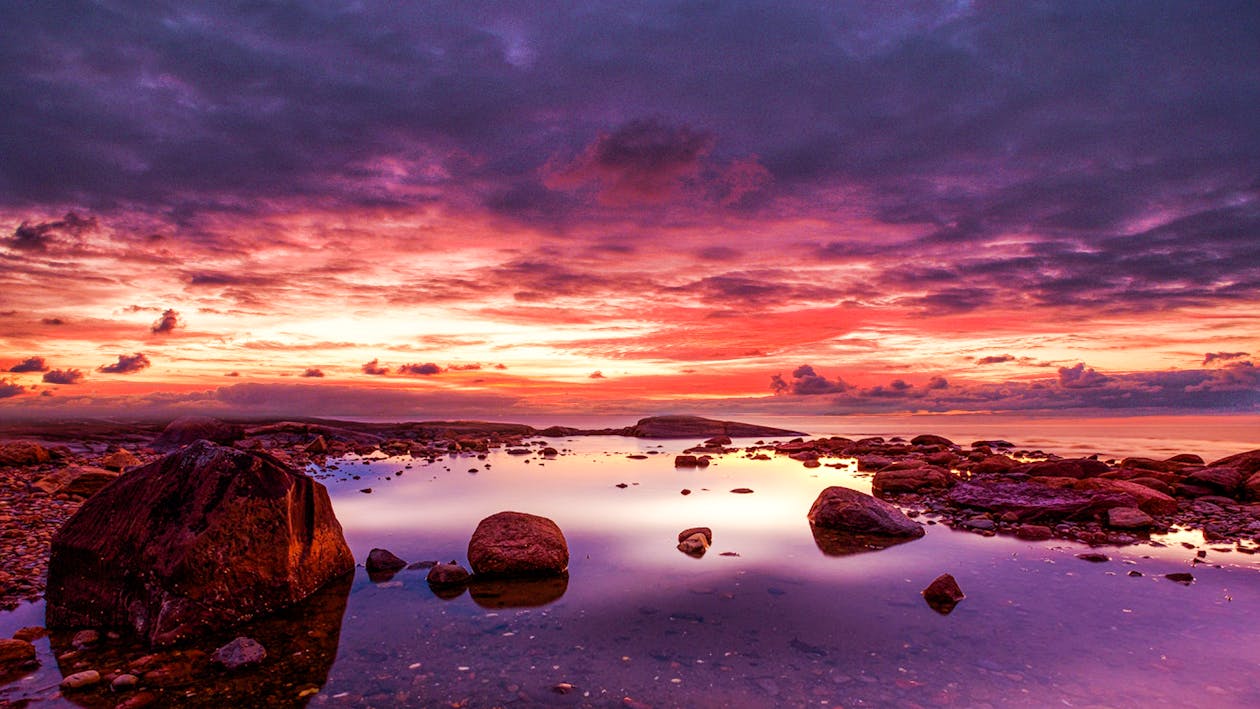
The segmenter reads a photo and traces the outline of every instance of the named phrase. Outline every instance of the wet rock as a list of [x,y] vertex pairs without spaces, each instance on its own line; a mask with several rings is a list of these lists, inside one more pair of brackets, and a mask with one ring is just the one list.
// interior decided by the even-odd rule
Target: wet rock
[[1243,494],[1246,499],[1255,500],[1260,498],[1260,473],[1255,473],[1248,478],[1243,485]]
[[132,690],[138,685],[139,679],[136,675],[123,673],[113,679],[110,685],[111,690],[115,692],[123,692]]
[[472,570],[477,574],[491,576],[541,574],[558,574],[566,571],[569,559],[567,544],[562,532],[555,522],[544,517],[513,511],[504,511],[483,519],[478,525],[469,543],[467,554]]
[[153,447],[158,450],[169,450],[193,443],[199,440],[205,440],[222,445],[229,445],[244,437],[244,428],[237,424],[232,424],[210,417],[189,416],[173,420],[154,441]]
[[1014,459],[1004,455],[989,455],[967,466],[972,473],[984,475],[989,474],[1000,474],[1008,472],[1021,464]]
[[1246,474],[1241,470],[1233,467],[1221,466],[1213,466],[1192,471],[1186,478],[1187,484],[1207,488],[1216,493],[1231,497],[1235,497],[1246,478]]
[[1117,529],[1128,530],[1149,529],[1154,523],[1153,517],[1138,509],[1117,507],[1107,510],[1107,526]]
[[124,448],[120,448],[112,453],[103,457],[100,462],[103,468],[114,471],[121,472],[128,468],[140,465],[142,462],[139,458]]
[[263,645],[250,637],[238,637],[215,651],[210,660],[215,664],[220,665],[229,671],[233,671],[247,667],[260,664],[266,659],[267,653]]
[[703,556],[709,547],[711,542],[704,534],[698,532],[680,540],[677,546],[678,550],[689,555],[698,557]]
[[674,467],[707,467],[709,464],[709,459],[703,456],[699,457],[692,455],[676,455],[674,462]]
[[1185,585],[1189,585],[1194,582],[1194,577],[1191,573],[1185,572],[1177,572],[1173,573],[1164,574],[1164,578]]
[[907,469],[887,469],[877,472],[872,480],[872,491],[878,496],[920,492],[929,489],[944,490],[953,480],[946,470],[931,465]]
[[98,468],[83,466],[70,466],[53,472],[40,478],[33,483],[34,487],[51,495],[60,494],[86,498],[92,496],[106,485],[117,478],[119,474]]
[[541,456],[548,457],[555,457],[559,455],[559,451],[552,447],[543,447],[539,452]]
[[1076,489],[1083,490],[1108,491],[1128,495],[1136,501],[1138,509],[1152,515],[1168,515],[1177,511],[1178,503],[1173,497],[1160,491],[1132,480],[1113,480],[1096,478],[1079,481],[1072,486]]
[[60,683],[61,689],[65,691],[71,691],[89,688],[97,684],[101,681],[101,674],[96,670],[87,670],[79,672],[73,673],[64,677]]
[[948,448],[956,447],[954,442],[947,438],[938,435],[928,434],[922,434],[911,439],[910,444],[916,446],[942,446]]
[[567,590],[568,582],[568,573],[538,577],[492,578],[472,576],[467,590],[472,599],[478,606],[489,609],[514,608],[526,608],[544,606],[561,598]]
[[971,443],[971,448],[1009,449],[1014,447],[1014,444],[1004,440],[996,439],[984,440],[975,441]]
[[312,455],[322,455],[328,453],[329,447],[323,435],[317,435],[312,441],[303,448],[303,451]]
[[1082,553],[1076,555],[1077,558],[1092,563],[1102,563],[1110,561],[1110,557],[1105,554],[1097,552],[1088,552]]
[[407,566],[407,562],[386,549],[378,548],[374,548],[370,551],[365,564],[366,570],[370,573],[391,573],[402,569]]
[[946,573],[939,576],[930,583],[922,592],[923,597],[930,607],[942,614],[949,614],[954,608],[965,596],[955,579],[951,574]]
[[1211,463],[1209,467],[1227,467],[1234,468],[1249,476],[1260,472],[1260,449],[1257,449],[1220,459]]
[[740,488],[735,488],[729,491],[735,494],[751,494],[755,491],[749,488],[742,487]]
[[0,466],[27,466],[51,462],[51,455],[48,449],[36,443],[27,441],[14,441],[10,442],[0,443]]
[[353,570],[354,562],[323,486],[269,457],[200,441],[126,474],[86,502],[53,538],[47,589],[48,627],[72,628],[91,627],[129,628],[153,645],[163,645],[207,631],[224,628],[305,598],[329,581]]
[[923,527],[909,518],[896,507],[866,494],[848,488],[833,486],[822,491],[811,507],[807,517],[812,526],[843,533],[899,538],[918,538],[925,534]]
[[1169,457],[1166,461],[1176,463],[1185,463],[1195,465],[1203,465],[1206,463],[1200,455],[1183,453]]
[[723,435],[712,437],[704,441],[705,446],[727,446],[732,444],[732,439],[728,436]]
[[13,634],[13,638],[30,642],[47,636],[48,632],[45,628],[38,626],[27,626],[20,629]]
[[86,629],[76,632],[71,640],[71,644],[75,649],[80,650],[92,647],[98,644],[100,640],[100,635],[98,631],[93,629]]
[[36,650],[33,644],[26,640],[13,638],[15,639],[0,639],[0,676],[4,675],[13,670],[36,664]]
[[1088,458],[1076,459],[1055,459],[1026,464],[1012,468],[1010,472],[1026,474],[1030,477],[1064,477],[1078,479],[1095,477],[1109,471],[1111,467],[1100,461]]
[[1000,513],[1013,512],[1024,522],[1081,518],[1092,518],[1112,507],[1134,507],[1137,501],[1128,494],[1105,490],[1083,491],[1051,486],[1032,481],[1023,483],[999,482],[986,484],[960,483],[954,486],[947,495],[947,500],[955,505]]
[[1039,525],[1025,524],[1027,525],[1021,525],[1016,529],[1015,534],[1017,538],[1033,541],[1047,540],[1053,538],[1053,531],[1050,527]]
[[470,574],[462,565],[453,560],[447,563],[439,563],[431,567],[426,577],[427,582],[434,586],[459,586],[467,584]]
[[700,534],[704,536],[707,544],[711,545],[713,537],[711,528],[705,527],[692,527],[684,530],[678,534],[678,541],[681,542],[685,539],[695,534]]

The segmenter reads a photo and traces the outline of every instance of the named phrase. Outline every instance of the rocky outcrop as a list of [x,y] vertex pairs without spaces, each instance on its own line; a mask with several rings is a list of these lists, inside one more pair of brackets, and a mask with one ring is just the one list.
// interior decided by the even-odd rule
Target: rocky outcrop
[[154,442],[153,447],[158,450],[171,450],[201,440],[224,445],[229,445],[242,438],[245,432],[242,426],[207,417],[191,416],[177,419],[168,424]]
[[925,533],[923,527],[909,518],[897,507],[855,490],[843,487],[833,486],[823,490],[813,504],[808,514],[808,519],[812,526],[840,533],[856,535],[897,539],[921,538]]
[[483,519],[478,525],[470,540],[467,552],[468,559],[474,573],[480,576],[505,576],[559,574],[567,570],[569,558],[567,543],[562,532],[555,522],[544,517],[513,511],[504,511]]
[[24,466],[51,462],[51,455],[48,449],[36,443],[25,441],[13,441],[0,444],[0,466]]
[[640,438],[661,439],[688,438],[708,438],[723,436],[731,438],[740,437],[787,437],[802,436],[806,434],[789,430],[730,421],[715,420],[694,416],[671,415],[649,417],[640,420],[633,426],[625,430],[624,435]]
[[301,600],[331,580],[352,571],[354,562],[323,486],[272,458],[200,441],[126,474],[84,504],[53,539],[47,590],[47,620],[50,628],[101,627],[128,629],[154,645],[164,645],[208,631],[221,629]]
[[1130,494],[1109,490],[1079,490],[1063,487],[1057,487],[1035,482],[997,482],[988,484],[961,483],[953,487],[947,495],[948,501],[957,506],[999,513],[1011,513],[1015,520],[1022,522],[1069,519],[1091,519],[1113,507],[1135,507],[1136,501]]

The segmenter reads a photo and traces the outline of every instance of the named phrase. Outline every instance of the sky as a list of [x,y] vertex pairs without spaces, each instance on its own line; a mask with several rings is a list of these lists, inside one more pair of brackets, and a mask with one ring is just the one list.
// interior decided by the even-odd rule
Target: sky
[[1260,412],[1260,6],[1253,2],[474,2],[0,2],[0,418],[214,414],[497,418],[539,414],[992,412]]

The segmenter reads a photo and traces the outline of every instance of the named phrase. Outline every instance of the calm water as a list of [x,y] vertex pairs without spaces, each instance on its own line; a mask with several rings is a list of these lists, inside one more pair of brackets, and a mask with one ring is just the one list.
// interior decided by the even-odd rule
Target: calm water
[[[441,600],[427,587],[422,570],[405,570],[387,581],[372,581],[360,568],[348,589],[335,590],[331,614],[297,614],[282,627],[293,637],[314,633],[326,645],[315,665],[258,675],[259,687],[313,706],[488,706],[509,704],[622,705],[625,696],[652,706],[1260,706],[1260,561],[1255,557],[1208,547],[1206,562],[1191,567],[1195,552],[1177,544],[1105,549],[1113,561],[1097,565],[1074,558],[1084,546],[980,537],[931,525],[925,538],[884,550],[848,556],[827,556],[817,546],[804,515],[820,490],[835,483],[869,491],[869,480],[849,467],[808,469],[783,457],[760,462],[729,454],[705,470],[674,470],[671,456],[695,441],[659,442],[599,437],[548,440],[565,453],[555,460],[493,452],[484,461],[468,455],[428,464],[410,459],[342,460],[325,480],[356,558],[364,559],[372,547],[386,547],[408,561],[465,559],[467,541],[480,518],[508,508],[551,517],[563,528],[572,553],[568,582],[507,586]],[[1146,433],[1112,438],[1093,452],[1148,455],[1169,446],[1210,457],[1247,449],[1199,439],[1151,438]],[[41,672],[0,689],[0,700],[34,696],[49,705],[59,674],[44,640]],[[1092,442],[1037,433],[1046,443],[981,428],[919,427],[969,443],[971,438],[1002,437],[1024,447],[1058,450]],[[919,591],[944,571],[955,575],[967,596],[950,615],[940,615],[924,604]],[[714,547],[697,560],[674,549],[678,531],[698,524],[714,529]],[[0,617],[0,633],[42,620],[38,604]],[[1188,587],[1161,578],[1164,573],[1191,570],[1197,581]],[[794,424],[812,433],[899,433],[891,429],[829,431]],[[559,682],[575,687],[568,695],[552,691]],[[754,494],[731,494],[736,487],[753,488]]]

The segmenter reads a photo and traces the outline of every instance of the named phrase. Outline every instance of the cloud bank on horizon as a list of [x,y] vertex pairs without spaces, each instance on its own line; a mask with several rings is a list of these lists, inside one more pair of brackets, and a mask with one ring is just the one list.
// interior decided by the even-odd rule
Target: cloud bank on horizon
[[1131,410],[1259,411],[1260,275],[1260,9],[1253,3],[917,3],[910,9],[872,2],[791,3],[584,3],[580,9],[494,3],[284,3],[231,7],[218,3],[33,4],[0,20],[0,416],[79,412],[275,408],[340,415],[391,405],[454,413],[636,411],[672,406],[776,412]]

